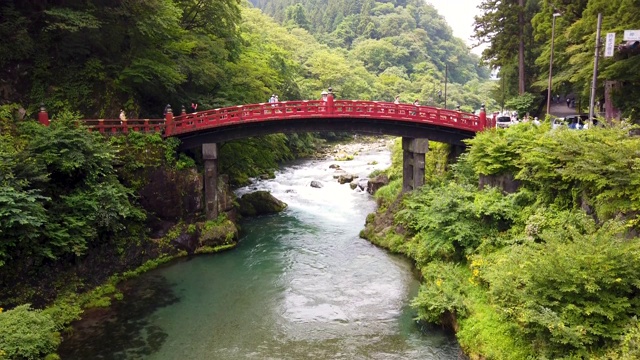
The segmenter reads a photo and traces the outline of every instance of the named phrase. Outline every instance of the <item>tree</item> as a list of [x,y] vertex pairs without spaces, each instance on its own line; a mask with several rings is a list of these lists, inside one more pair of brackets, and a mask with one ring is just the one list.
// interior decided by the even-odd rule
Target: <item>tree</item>
[[518,94],[523,94],[535,77],[526,78],[528,68],[533,65],[535,56],[527,56],[526,46],[531,49],[536,49],[531,24],[531,20],[538,8],[538,0],[484,0],[479,7],[483,14],[475,17],[474,33],[473,37],[477,40],[479,44],[488,43],[489,47],[483,51],[482,59],[487,62],[493,67],[509,66],[515,57],[517,57],[518,80],[517,84]]
[[292,6],[287,7],[285,14],[285,24],[294,25],[307,30],[310,30],[310,24],[305,14],[304,9],[300,3]]

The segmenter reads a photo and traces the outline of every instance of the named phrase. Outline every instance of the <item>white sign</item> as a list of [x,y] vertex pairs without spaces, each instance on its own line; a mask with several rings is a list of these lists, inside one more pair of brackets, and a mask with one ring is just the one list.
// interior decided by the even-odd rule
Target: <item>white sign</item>
[[614,53],[615,41],[615,33],[607,33],[606,38],[605,48],[604,57],[612,57]]
[[625,30],[623,40],[626,41],[636,41],[640,40],[640,30]]

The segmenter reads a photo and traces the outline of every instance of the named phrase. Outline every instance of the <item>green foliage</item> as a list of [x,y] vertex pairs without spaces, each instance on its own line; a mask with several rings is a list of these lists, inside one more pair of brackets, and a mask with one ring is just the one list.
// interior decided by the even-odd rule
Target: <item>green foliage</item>
[[416,308],[418,313],[418,319],[432,323],[437,323],[442,321],[445,316],[462,317],[466,316],[468,310],[465,304],[466,288],[469,286],[466,280],[468,276],[468,270],[458,265],[438,261],[434,261],[421,268],[423,280],[419,293],[412,301],[412,306]]
[[468,308],[468,316],[458,318],[459,330],[456,334],[457,339],[467,355],[473,358],[479,357],[487,359],[510,359],[515,360],[540,358],[533,348],[531,342],[520,333],[516,323],[505,317],[490,303],[485,292],[478,286],[466,287],[467,294],[465,303]]
[[631,360],[640,358],[640,323],[634,318],[622,337],[621,343],[614,346],[602,356],[594,357],[595,359],[604,360]]
[[624,229],[618,224],[609,222],[594,231],[580,232],[581,226],[569,227],[564,231],[546,231],[541,234],[542,243],[528,243],[510,248],[491,257],[482,274],[483,279],[489,284],[489,292],[505,313],[520,324],[522,330],[544,344],[542,350],[552,357],[569,353],[586,354],[588,350],[617,341],[622,335],[628,320],[637,313],[640,304],[635,296],[640,286],[637,280],[640,275],[640,243],[636,240],[630,241],[620,237]]
[[198,248],[195,253],[198,254],[212,254],[231,249],[237,246],[237,243],[232,243],[228,244],[220,245],[214,247],[208,246],[203,246]]
[[408,230],[412,237],[407,246],[407,252],[419,263],[426,263],[433,260],[460,260],[472,253],[482,244],[483,239],[497,236],[498,231],[510,225],[517,213],[517,207],[512,200],[514,196],[504,196],[495,189],[491,188],[477,192],[474,187],[449,182],[423,187],[405,197],[403,209],[397,212],[395,220]]
[[537,109],[540,98],[532,94],[527,92],[511,99],[508,99],[505,103],[505,107],[509,109],[513,109],[517,111],[520,118],[521,118],[528,114],[534,113]]
[[176,258],[187,255],[186,251],[181,251],[174,255],[162,255],[157,258],[146,261],[144,264],[134,270],[126,271],[119,275],[114,276],[111,281],[116,283],[121,280],[128,279],[135,277],[143,273],[156,268],[161,265],[170,261]]
[[50,353],[55,351],[60,341],[60,337],[56,330],[56,325],[50,317],[39,310],[31,309],[30,304],[23,304],[11,310],[0,312],[0,359],[40,359]]
[[229,175],[230,184],[235,185],[245,184],[249,182],[249,177],[254,177],[273,170],[277,169],[279,162],[294,158],[286,144],[286,137],[282,134],[275,134],[259,138],[251,138],[229,142],[220,147],[220,158],[219,162],[220,172]]
[[39,195],[37,190],[23,191],[19,191],[15,188],[4,186],[0,186],[0,236],[3,240],[0,244],[0,267],[4,265],[6,260],[10,259],[15,252],[15,247],[24,247],[28,249],[37,244],[37,241],[40,235],[40,227],[47,222],[47,217],[42,202],[50,199]]
[[402,188],[402,179],[396,179],[390,181],[388,185],[382,187],[375,192],[374,196],[380,209],[385,210],[398,196],[401,192]]
[[3,135],[6,141],[0,146],[1,172],[0,178],[0,233],[5,239],[0,246],[0,265],[28,257],[37,263],[46,259],[56,259],[70,255],[80,256],[86,252],[89,246],[103,236],[126,232],[125,223],[144,219],[144,214],[130,203],[131,191],[123,186],[116,177],[113,165],[116,160],[115,150],[100,135],[88,132],[76,124],[72,114],[64,113],[47,128],[33,122],[20,122],[14,136]]

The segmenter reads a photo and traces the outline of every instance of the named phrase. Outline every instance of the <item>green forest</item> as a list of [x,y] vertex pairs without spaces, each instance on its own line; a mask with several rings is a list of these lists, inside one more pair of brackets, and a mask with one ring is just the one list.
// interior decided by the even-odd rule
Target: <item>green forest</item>
[[[459,106],[470,113],[485,104],[489,112],[505,107],[540,115],[546,95],[552,21],[556,13],[553,92],[588,99],[593,68],[597,13],[603,14],[603,33],[640,28],[639,0],[482,0],[475,26],[475,41],[489,45],[480,57],[473,54],[432,5],[420,0],[256,0],[249,2],[230,0],[8,0],[0,3],[0,170],[0,359],[54,359],[64,328],[87,308],[107,305],[119,296],[116,282],[183,253],[167,247],[178,231],[195,232],[194,218],[182,217],[166,236],[155,240],[148,230],[154,215],[140,204],[141,175],[162,167],[173,174],[202,171],[197,154],[177,152],[179,144],[156,134],[106,138],[78,126],[77,119],[116,118],[122,108],[130,118],[160,118],[167,103],[176,111],[196,101],[199,110],[266,101],[274,93],[282,100],[315,99],[330,85],[338,98],[390,101],[398,94],[402,101],[445,107]],[[504,131],[486,131],[474,139],[456,165],[446,165],[446,146],[434,144],[428,156],[427,186],[406,196],[400,194],[400,151],[394,152],[394,167],[388,170],[392,183],[378,192],[379,213],[371,215],[363,237],[413,258],[422,273],[424,286],[414,302],[421,320],[455,327],[460,344],[471,357],[490,359],[559,358],[633,359],[640,357],[638,314],[639,271],[637,173],[639,145],[626,126],[637,121],[640,102],[640,58],[636,49],[624,48],[599,63],[598,82],[613,82],[612,99],[626,123],[611,122],[602,130],[550,132],[548,124],[539,127],[523,124]],[[228,175],[231,186],[246,184],[250,178],[274,171],[281,161],[312,154],[318,144],[345,134],[279,134],[221,144],[219,173]],[[48,110],[53,122],[47,129],[34,121],[41,105]],[[98,258],[105,267],[88,278],[81,269]],[[375,225],[393,222],[401,232],[384,232]],[[222,217],[203,226],[207,229],[229,223]],[[127,262],[140,253],[151,262]],[[499,69],[500,81],[490,79],[490,69]],[[516,185],[509,192],[499,186],[506,180]],[[604,97],[603,86],[597,87],[597,97]]]

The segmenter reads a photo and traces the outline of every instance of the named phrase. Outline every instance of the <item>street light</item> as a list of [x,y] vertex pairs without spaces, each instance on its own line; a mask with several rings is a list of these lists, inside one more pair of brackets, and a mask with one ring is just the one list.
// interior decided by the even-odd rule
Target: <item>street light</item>
[[550,58],[549,71],[548,80],[547,103],[547,115],[551,114],[550,113],[550,105],[551,97],[552,81],[553,59],[554,45],[555,27],[555,23],[556,17],[561,16],[561,14],[556,12],[557,13],[553,13],[552,27],[551,44]]

